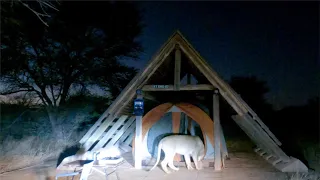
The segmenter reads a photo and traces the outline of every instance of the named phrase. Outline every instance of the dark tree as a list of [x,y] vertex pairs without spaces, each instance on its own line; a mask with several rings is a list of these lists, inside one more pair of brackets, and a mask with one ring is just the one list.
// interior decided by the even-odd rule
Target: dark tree
[[283,142],[282,149],[287,153],[303,161],[307,166],[309,160],[306,154],[309,147],[319,147],[319,106],[319,97],[314,98],[310,99],[306,105],[298,106],[291,106],[285,107],[280,110],[276,111],[273,120],[276,123],[277,131],[275,131],[276,136]]
[[[260,80],[255,77],[237,77],[232,77],[229,83],[230,85],[241,97],[255,112],[272,131],[273,129],[270,123],[272,121],[273,113],[273,109],[272,105],[267,102],[265,96],[269,91],[269,89],[265,81]],[[221,119],[225,119],[221,122],[227,134],[234,136],[245,135],[240,129],[236,123],[232,120],[231,115],[237,114],[226,101],[222,100],[221,103]]]
[[48,26],[46,20],[51,17],[50,13],[52,10],[57,11],[59,11],[57,7],[60,4],[58,0],[54,1],[50,0],[39,0],[31,1],[13,0],[2,0],[1,3],[1,5],[8,4],[10,4],[11,7],[22,5],[33,13],[35,17],[37,17],[44,25]]
[[258,115],[264,121],[266,120],[264,119],[269,119],[272,114],[273,110],[273,108],[271,104],[267,102],[265,95],[269,92],[269,89],[266,82],[262,80],[260,80],[253,76],[249,77],[232,77],[230,81],[230,85],[241,97]]
[[139,11],[132,3],[126,2],[109,2],[105,1],[93,2],[69,2],[65,1],[59,7],[59,11],[53,12],[52,16],[48,20],[48,27],[33,18],[34,14],[22,5],[18,5],[11,7],[8,3],[3,5],[1,9],[1,21],[2,25],[1,32],[1,82],[5,87],[0,94],[4,95],[22,93],[32,94],[38,98],[41,103],[47,107],[52,126],[55,126],[54,117],[50,117],[55,113],[49,113],[56,107],[65,103],[72,91],[79,89],[84,91],[89,88],[96,85],[107,90],[113,95],[117,95],[137,71],[133,68],[128,67],[120,62],[121,59],[130,58],[137,58],[141,48],[140,44],[136,39],[140,34],[142,30],[141,18]]

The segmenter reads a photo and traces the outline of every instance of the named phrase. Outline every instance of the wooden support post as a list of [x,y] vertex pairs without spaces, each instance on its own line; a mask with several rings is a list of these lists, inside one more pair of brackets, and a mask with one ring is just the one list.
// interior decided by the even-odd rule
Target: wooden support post
[[[141,169],[142,167],[142,155],[143,151],[142,142],[142,115],[140,116],[136,116],[136,123],[135,140],[135,148],[134,153],[135,157],[134,162],[135,160],[135,168],[137,169]],[[137,98],[138,99],[143,99],[142,95],[138,95]]]
[[213,100],[213,112],[214,130],[214,154],[215,152],[214,158],[215,156],[214,165],[215,170],[221,170],[222,165],[221,152],[221,146],[220,148],[221,142],[220,123],[219,104],[219,94],[218,90],[216,90],[214,91]]
[[221,148],[223,161],[224,159],[229,157],[227,148],[225,139],[222,127],[221,128],[221,124],[220,127],[221,141]]
[[184,115],[184,119],[183,117],[185,123],[184,126],[184,134],[188,134],[188,118],[186,114],[182,114]]
[[137,169],[141,169],[142,167],[142,158],[141,160],[142,154],[141,155],[142,151],[142,116],[136,116],[136,122],[135,145],[135,168]]
[[192,122],[192,119],[188,116],[187,115],[188,123],[188,130],[191,135]]
[[[186,116],[185,119],[186,123],[186,127],[185,134],[189,133],[188,132],[188,130],[190,134],[191,132],[191,123],[192,119],[186,115],[184,116]],[[187,75],[187,85],[190,85],[191,83],[191,75],[189,72]]]
[[[172,112],[172,132],[175,133],[179,133],[180,127],[181,113],[179,112]],[[181,158],[179,154],[176,154],[174,158],[174,160],[180,162],[181,160]]]
[[180,91],[180,80],[181,64],[181,51],[178,44],[177,46],[176,44],[175,55],[175,62],[174,79],[174,90],[178,91],[179,89]]

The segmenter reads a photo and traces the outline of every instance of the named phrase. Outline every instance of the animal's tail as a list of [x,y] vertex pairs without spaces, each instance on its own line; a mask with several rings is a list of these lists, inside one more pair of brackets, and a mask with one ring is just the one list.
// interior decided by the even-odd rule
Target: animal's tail
[[158,145],[158,151],[157,156],[157,160],[155,164],[149,171],[153,170],[157,165],[159,163],[161,154],[162,146],[162,140],[161,140]]

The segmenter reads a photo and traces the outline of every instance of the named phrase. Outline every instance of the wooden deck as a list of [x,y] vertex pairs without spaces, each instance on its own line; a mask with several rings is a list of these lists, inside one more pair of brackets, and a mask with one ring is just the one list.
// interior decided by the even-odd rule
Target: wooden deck
[[[146,171],[154,164],[151,163],[150,167],[146,167],[142,170],[133,169],[133,165],[132,152],[123,155],[125,162],[116,168],[118,169],[110,168],[106,171],[110,173],[107,180],[176,180],[180,179],[187,180],[257,180],[285,180],[287,175],[288,174],[279,172],[259,156],[254,153],[242,153],[238,152],[234,153],[230,153],[230,160],[225,160],[226,168],[218,172],[214,171],[213,167],[203,169],[199,171],[195,170],[187,170],[182,163],[179,171],[168,174],[164,173],[160,166],[159,166],[152,171]],[[20,179],[27,180],[54,180],[55,168],[46,166],[46,168],[37,167],[37,168],[14,173],[4,176],[0,176],[0,180],[16,180]],[[88,180],[106,180],[105,176],[93,170]],[[59,178],[59,180],[67,180],[67,178]],[[99,170],[103,171],[103,168],[98,167]],[[79,177],[74,177],[75,180],[79,179]]]
[[[126,162],[117,169],[117,172],[110,175],[108,180],[136,180],[140,179],[147,180],[154,180],[169,179],[176,180],[180,179],[193,180],[237,180],[282,180],[286,179],[287,174],[280,172],[277,170],[258,155],[252,152],[253,153],[230,153],[230,160],[225,160],[226,168],[219,172],[218,171],[214,171],[213,167],[207,167],[199,171],[195,170],[187,170],[184,163],[180,163],[176,164],[180,169],[179,171],[168,174],[164,173],[159,165],[153,171],[149,172],[146,170],[150,169],[153,163],[142,170],[137,170],[133,168],[133,163],[132,154],[128,153],[124,154]],[[91,179],[94,180],[99,180],[97,179]]]

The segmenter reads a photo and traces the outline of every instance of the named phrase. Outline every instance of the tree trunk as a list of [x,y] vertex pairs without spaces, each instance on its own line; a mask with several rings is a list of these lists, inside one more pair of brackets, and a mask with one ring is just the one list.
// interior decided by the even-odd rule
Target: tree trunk
[[71,85],[71,83],[65,82],[63,86],[62,95],[61,93],[60,101],[59,105],[62,106],[60,105],[65,105],[67,96],[69,91],[69,89]]
[[57,141],[63,140],[64,139],[63,132],[60,128],[61,128],[61,126],[58,121],[58,112],[59,112],[57,107],[49,106],[48,107],[47,105],[46,110],[48,114],[49,120],[51,125],[53,136]]

